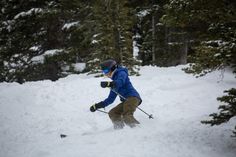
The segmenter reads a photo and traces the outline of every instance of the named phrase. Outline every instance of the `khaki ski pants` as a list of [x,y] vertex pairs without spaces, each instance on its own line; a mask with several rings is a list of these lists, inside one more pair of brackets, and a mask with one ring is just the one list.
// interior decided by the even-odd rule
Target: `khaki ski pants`
[[119,104],[108,112],[110,118],[113,123],[115,129],[120,129],[124,127],[124,123],[129,126],[131,127],[135,127],[137,125],[135,124],[140,124],[134,117],[133,115],[136,109],[139,105],[141,100],[139,98],[135,97],[128,97],[125,101]]

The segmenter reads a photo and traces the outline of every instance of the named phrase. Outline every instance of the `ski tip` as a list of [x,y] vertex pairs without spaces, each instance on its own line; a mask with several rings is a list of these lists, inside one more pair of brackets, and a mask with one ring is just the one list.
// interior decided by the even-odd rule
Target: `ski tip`
[[63,138],[67,137],[68,136],[64,134],[60,134],[60,137]]

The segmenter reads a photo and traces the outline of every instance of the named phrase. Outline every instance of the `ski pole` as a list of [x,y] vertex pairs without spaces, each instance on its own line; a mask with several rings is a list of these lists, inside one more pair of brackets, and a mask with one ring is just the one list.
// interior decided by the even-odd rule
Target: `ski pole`
[[[154,119],[152,114],[149,114],[143,110],[139,107],[137,106],[138,109],[147,115],[148,115],[149,119]],[[111,90],[117,94],[118,95],[125,100],[127,99],[116,91],[111,88]]]
[[154,119],[152,114],[149,114],[143,110],[139,107],[137,107],[138,109],[147,115],[148,115],[149,119]]
[[97,109],[97,111],[107,114],[108,114],[108,112]]

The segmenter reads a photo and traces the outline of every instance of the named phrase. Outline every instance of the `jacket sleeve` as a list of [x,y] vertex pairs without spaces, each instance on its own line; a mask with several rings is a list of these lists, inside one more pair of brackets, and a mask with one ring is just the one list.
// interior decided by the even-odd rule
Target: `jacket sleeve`
[[103,103],[103,107],[105,107],[113,103],[117,96],[117,94],[111,90],[109,94],[108,98],[105,99],[102,103]]
[[113,81],[115,84],[115,90],[118,91],[119,89],[120,88],[124,85],[126,80],[128,76],[129,75],[125,72],[123,71],[119,73],[118,74],[117,79]]

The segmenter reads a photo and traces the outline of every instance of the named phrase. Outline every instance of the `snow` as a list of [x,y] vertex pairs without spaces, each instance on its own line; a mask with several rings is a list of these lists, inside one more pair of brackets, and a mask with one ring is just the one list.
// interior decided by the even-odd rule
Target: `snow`
[[178,42],[168,42],[168,45],[174,46],[178,45],[182,45],[184,43]]
[[217,53],[213,56],[216,57],[222,56],[221,55],[221,53]]
[[101,60],[97,58],[93,58],[95,59],[88,61],[88,63],[92,63],[99,62]]
[[[2,22],[3,26],[8,30],[9,33],[12,29],[12,27],[15,23],[15,20],[6,20],[8,21],[4,21]],[[1,29],[2,29],[2,28],[1,27]]]
[[137,16],[141,18],[142,18],[148,15],[149,13],[150,15],[151,9],[145,9],[147,10],[142,10],[137,13]]
[[73,66],[75,71],[82,72],[86,67],[86,63],[76,63],[71,65]]
[[135,41],[133,41],[133,54],[134,58],[137,58],[139,54],[139,49],[137,45],[137,42]]
[[5,9],[3,7],[1,10],[2,13],[5,13]]
[[165,24],[161,23],[157,23],[156,26],[163,26]]
[[94,34],[92,38],[93,38],[91,42],[92,44],[96,44],[100,42],[101,41],[94,38],[96,38],[103,33],[96,33],[98,34]]
[[227,43],[222,40],[212,40],[208,41],[202,42],[208,44],[217,43],[218,45],[222,44],[226,44]]
[[92,40],[91,43],[93,44],[97,44],[98,42],[98,40]]
[[62,30],[67,30],[74,26],[78,26],[79,24],[79,22],[77,21],[75,22],[73,22],[64,24],[64,27],[63,25]]
[[[127,127],[121,130],[113,130],[111,122],[106,114],[99,112],[92,113],[88,110],[91,105],[104,99],[108,96],[109,89],[102,89],[99,85],[100,81],[110,79],[104,78],[95,78],[91,75],[82,74],[78,75],[71,75],[55,82],[47,81],[29,82],[22,85],[15,83],[0,83],[0,152],[0,157],[76,157],[158,157],[235,157],[236,151],[236,143],[234,138],[230,137],[232,130],[235,125],[236,119],[230,120],[227,124],[211,127],[200,123],[199,121],[209,119],[208,114],[218,111],[217,109],[220,104],[216,99],[216,97],[223,95],[223,91],[235,86],[235,79],[231,71],[226,70],[224,74],[224,79],[218,83],[221,72],[217,71],[206,76],[198,79],[184,73],[181,69],[183,66],[164,68],[146,66],[141,68],[141,76],[138,77],[134,76],[130,77],[133,84],[139,92],[143,100],[140,108],[153,115],[155,119],[148,119],[147,116],[137,109],[134,116],[141,122],[140,126],[132,129]],[[107,107],[105,111],[108,111],[120,101],[117,99],[114,104]],[[60,134],[64,134],[69,135],[65,138],[60,138]]]
[[103,33],[96,33],[98,34],[94,34],[93,37],[94,38],[95,38],[102,34]]
[[42,55],[38,55],[40,56],[36,56],[31,59],[32,62],[37,63],[44,63],[44,58],[46,58]]
[[34,51],[38,51],[39,50],[41,46],[33,46],[29,48],[29,50]]
[[23,17],[31,15],[34,13],[37,14],[35,13],[40,13],[44,11],[40,8],[31,8],[31,9],[25,12],[21,12],[17,14],[14,18],[15,20],[21,17]]
[[44,55],[52,56],[57,54],[63,51],[62,49],[51,49],[53,50],[48,50],[44,52]]
[[36,56],[31,59],[31,61],[37,64],[38,63],[44,63],[45,58],[46,56],[50,56],[57,55],[59,53],[63,52],[63,49],[51,49],[53,50],[48,50],[46,51],[41,55]]

